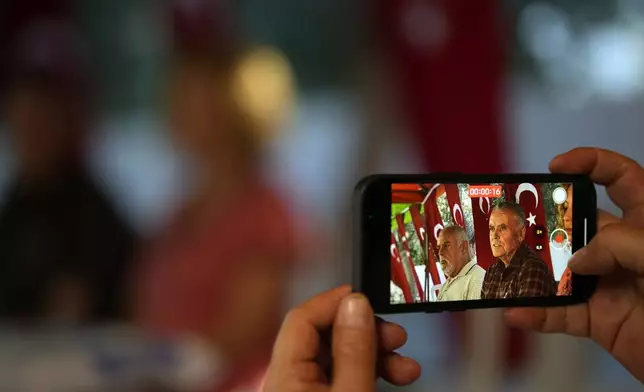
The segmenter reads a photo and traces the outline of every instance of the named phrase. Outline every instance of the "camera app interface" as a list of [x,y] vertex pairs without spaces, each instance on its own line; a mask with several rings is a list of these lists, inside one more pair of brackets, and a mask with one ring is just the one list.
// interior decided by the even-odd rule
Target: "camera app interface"
[[572,254],[572,183],[466,184],[392,184],[391,245],[390,303],[397,304],[444,301],[454,301],[571,295],[570,272],[566,266]]

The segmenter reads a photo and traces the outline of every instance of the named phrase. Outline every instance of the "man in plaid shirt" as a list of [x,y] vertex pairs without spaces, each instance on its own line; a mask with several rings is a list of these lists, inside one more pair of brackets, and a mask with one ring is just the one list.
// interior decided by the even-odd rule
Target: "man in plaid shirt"
[[544,261],[524,243],[526,231],[524,212],[518,204],[506,201],[495,207],[490,216],[489,222],[490,244],[496,261],[487,271],[483,284],[481,299],[495,299],[525,297],[533,297],[556,296],[557,287],[553,276]]

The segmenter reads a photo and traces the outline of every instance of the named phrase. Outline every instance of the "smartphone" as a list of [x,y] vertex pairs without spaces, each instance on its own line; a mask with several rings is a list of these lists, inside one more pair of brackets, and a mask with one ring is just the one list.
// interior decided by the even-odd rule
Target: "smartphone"
[[567,269],[568,261],[574,252],[587,244],[596,232],[596,193],[594,185],[587,176],[554,174],[509,174],[487,175],[461,174],[434,174],[430,175],[372,175],[358,182],[354,194],[354,255],[353,278],[354,290],[364,293],[369,299],[376,313],[436,312],[486,308],[529,306],[560,306],[586,302],[595,290],[598,277],[573,274]]

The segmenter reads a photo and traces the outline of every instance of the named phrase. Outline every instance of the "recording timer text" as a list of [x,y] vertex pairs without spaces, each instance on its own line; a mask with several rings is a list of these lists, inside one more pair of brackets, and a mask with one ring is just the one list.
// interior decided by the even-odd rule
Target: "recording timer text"
[[468,187],[468,194],[470,198],[487,197],[497,198],[502,196],[502,186],[498,185],[472,185]]

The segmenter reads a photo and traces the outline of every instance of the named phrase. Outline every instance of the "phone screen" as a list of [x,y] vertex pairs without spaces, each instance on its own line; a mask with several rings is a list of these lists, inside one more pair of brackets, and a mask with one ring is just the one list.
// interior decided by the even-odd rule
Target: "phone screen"
[[[573,183],[547,182],[536,183],[523,182],[519,183],[391,183],[390,305],[418,303],[568,296],[572,293],[572,278],[567,266],[573,252]],[[576,228],[575,233],[585,235],[585,231]]]

